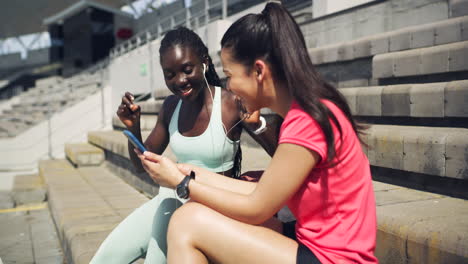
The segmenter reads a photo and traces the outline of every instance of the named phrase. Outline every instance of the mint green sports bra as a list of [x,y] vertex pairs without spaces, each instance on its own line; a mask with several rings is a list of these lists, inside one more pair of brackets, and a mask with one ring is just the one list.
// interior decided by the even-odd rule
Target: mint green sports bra
[[177,158],[179,163],[189,163],[209,170],[215,172],[221,172],[226,171],[232,168],[234,164],[234,160],[240,141],[233,141],[227,137],[223,127],[221,105],[221,87],[215,87],[214,100],[209,125],[201,135],[193,137],[186,137],[179,133],[178,125],[179,115],[182,100],[179,101],[175,109],[169,124],[170,142],[171,149]]

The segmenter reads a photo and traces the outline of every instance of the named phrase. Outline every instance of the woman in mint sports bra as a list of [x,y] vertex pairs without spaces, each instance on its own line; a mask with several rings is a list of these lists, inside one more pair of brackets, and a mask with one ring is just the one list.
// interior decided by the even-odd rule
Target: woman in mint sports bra
[[[154,128],[144,143],[148,150],[161,155],[169,143],[179,162],[192,164],[231,177],[239,178],[241,155],[239,144],[242,127],[246,127],[249,134],[259,126],[254,122],[241,122],[241,110],[235,96],[227,90],[220,88],[221,84],[206,47],[196,33],[184,27],[168,32],[162,40],[160,50],[160,61],[167,86],[173,94],[165,100]],[[169,219],[176,208],[182,205],[183,201],[177,199],[173,189],[160,187],[159,194],[136,210],[115,228],[102,244],[90,263],[130,263],[146,254],[145,263],[166,263],[166,236]],[[123,98],[117,114],[126,127],[141,140],[140,119],[140,107],[133,103],[133,95],[127,92]],[[274,130],[269,130],[261,136],[255,138],[271,156],[276,146],[276,136]],[[138,171],[144,171],[140,159],[136,156],[133,146],[129,143],[128,148],[131,159]]]

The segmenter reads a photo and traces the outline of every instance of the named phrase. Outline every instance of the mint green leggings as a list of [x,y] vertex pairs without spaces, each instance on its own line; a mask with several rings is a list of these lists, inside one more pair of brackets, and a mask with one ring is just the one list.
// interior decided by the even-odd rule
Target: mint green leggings
[[173,189],[161,187],[158,195],[135,210],[120,223],[109,235],[101,245],[90,263],[92,264],[117,263],[127,264],[133,262],[146,254],[146,258],[144,263],[161,264],[166,263],[167,245],[166,236],[170,218],[176,209],[181,206],[184,202],[176,197]]

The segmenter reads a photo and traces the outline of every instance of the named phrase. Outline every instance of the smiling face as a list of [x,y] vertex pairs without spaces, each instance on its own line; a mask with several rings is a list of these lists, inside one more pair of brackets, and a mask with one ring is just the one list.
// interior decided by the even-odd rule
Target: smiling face
[[193,50],[189,47],[180,45],[176,45],[168,48],[161,56],[161,60],[160,60],[166,84],[170,91],[184,100],[193,101],[197,99],[206,86],[203,74],[203,63]]
[[261,109],[261,97],[259,91],[259,83],[256,75],[254,69],[249,70],[246,66],[235,61],[232,57],[230,49],[224,47],[221,52],[221,59],[223,67],[223,70],[227,78],[226,88],[230,90],[235,94],[240,97],[242,101],[248,112],[252,112]]

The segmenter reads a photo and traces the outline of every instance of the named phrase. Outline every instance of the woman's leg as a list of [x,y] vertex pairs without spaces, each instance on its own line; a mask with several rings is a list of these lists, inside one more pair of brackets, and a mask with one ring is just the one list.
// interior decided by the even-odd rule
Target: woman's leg
[[207,207],[197,203],[188,203],[175,212],[170,222],[168,236],[169,250],[168,259],[168,263],[208,263],[207,257],[211,262],[220,263],[295,263],[298,246],[297,242],[263,226],[256,226],[243,223],[227,217]]
[[159,206],[160,202],[160,195],[157,195],[151,200],[139,207],[128,216],[113,230],[103,242],[97,251],[90,263],[92,264],[111,263],[118,263],[127,264],[132,262],[145,254],[151,235],[151,230],[153,223],[154,214]]
[[167,247],[167,232],[170,219],[175,210],[181,206],[185,202],[177,199],[174,190],[169,188],[161,187],[159,191],[160,200],[160,204],[156,211],[154,216],[150,240],[149,239],[148,249],[145,261],[145,263],[158,264],[162,264],[166,263]]

